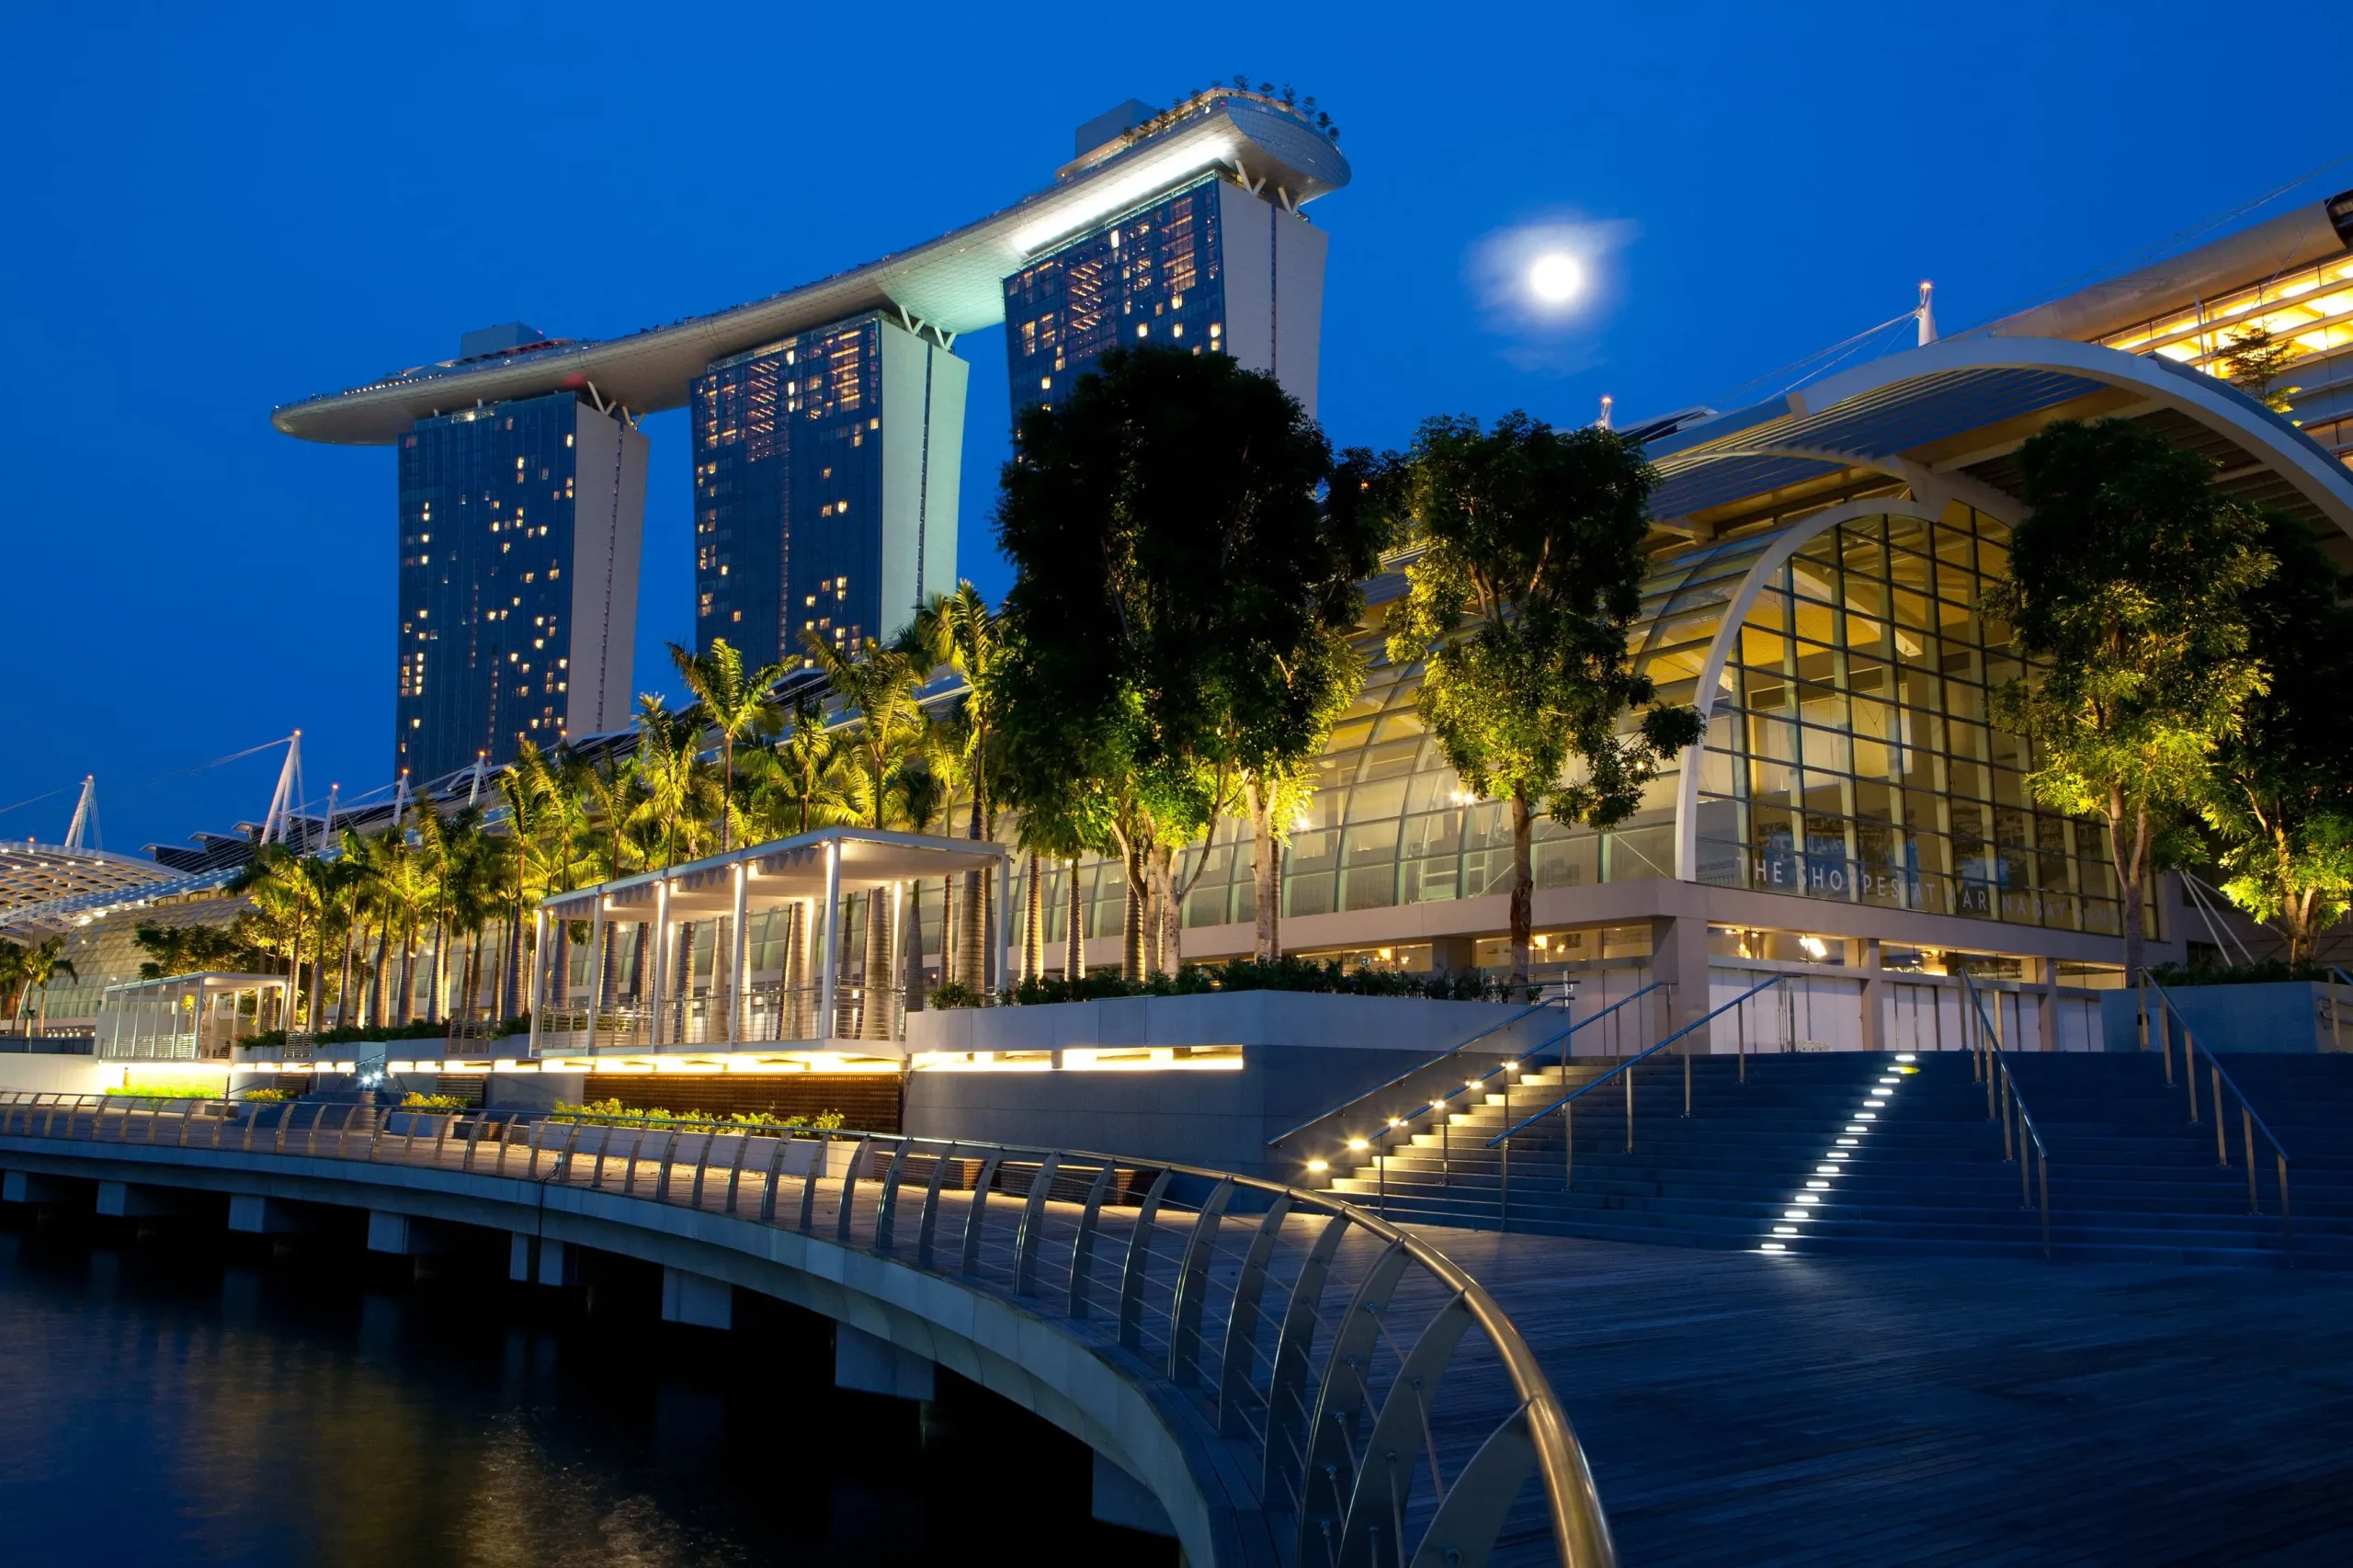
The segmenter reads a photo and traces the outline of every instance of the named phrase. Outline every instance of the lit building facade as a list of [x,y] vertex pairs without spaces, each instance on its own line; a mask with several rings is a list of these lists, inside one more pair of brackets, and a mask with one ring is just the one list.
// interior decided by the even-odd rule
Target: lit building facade
[[495,767],[529,740],[541,746],[627,725],[648,444],[631,422],[563,392],[422,419],[398,442],[400,543],[394,765],[422,783],[472,766],[483,755]]
[[1232,355],[1248,368],[1273,374],[1313,415],[1316,406],[1323,279],[1329,240],[1299,213],[1230,179],[1208,174],[1183,187],[1119,213],[1030,258],[1004,280],[1009,385],[1014,414],[1057,397],[1097,357],[1112,347],[1152,345]]
[[703,650],[722,637],[754,666],[800,658],[807,632],[844,649],[894,634],[928,595],[955,585],[961,433],[969,367],[939,342],[877,312],[719,360],[693,387],[697,642]]
[[[1848,369],[1752,408],[1683,415],[1646,439],[1661,472],[1643,607],[1630,648],[1664,699],[1700,708],[1704,737],[1652,784],[1633,816],[1606,833],[1536,824],[1535,973],[1580,980],[1580,1011],[1660,979],[1676,987],[1660,1017],[1631,1026],[1638,1046],[1779,972],[1779,1017],[1712,1025],[1717,1050],[1759,1040],[1911,1049],[1960,1039],[1957,974],[1965,969],[1997,997],[2006,1040],[2032,1047],[2097,1048],[2099,991],[2121,983],[2120,900],[2101,824],[2045,809],[2028,791],[2031,748],[1991,722],[1990,693],[2025,670],[2006,627],[1980,611],[2022,517],[2017,449],[2054,419],[2129,416],[2211,458],[2225,493],[2300,517],[2342,569],[2353,569],[2353,486],[2336,432],[2353,285],[2353,200],[2340,233],[2305,211],[2018,320]],[[1505,806],[1470,798],[1414,710],[1420,672],[1387,663],[1381,631],[1407,559],[1369,584],[1365,688],[1325,749],[1318,790],[1289,836],[1281,881],[1285,949],[1416,970],[1503,965],[1512,846]],[[1256,912],[1247,824],[1230,821],[1180,857],[1185,958],[1211,961],[1250,951]],[[2286,366],[2287,415],[2266,406],[2220,357],[2191,353],[2199,297],[2208,315],[2262,316],[2302,349]],[[2260,933],[2191,881],[2166,874],[2144,915],[2154,962]],[[1117,863],[1082,862],[1077,903],[1091,967],[1119,964],[1126,892]],[[1049,944],[1063,941],[1067,871],[1052,869],[1045,891]]]

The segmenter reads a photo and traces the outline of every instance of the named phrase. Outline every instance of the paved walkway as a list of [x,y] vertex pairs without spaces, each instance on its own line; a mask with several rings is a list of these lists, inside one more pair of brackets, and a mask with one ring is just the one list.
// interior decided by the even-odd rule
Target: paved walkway
[[2353,1562],[2353,1280],[2342,1276],[1994,1261],[1893,1262],[1711,1252],[1434,1229],[1421,1233],[1487,1284],[1541,1356],[1591,1460],[1626,1564]]

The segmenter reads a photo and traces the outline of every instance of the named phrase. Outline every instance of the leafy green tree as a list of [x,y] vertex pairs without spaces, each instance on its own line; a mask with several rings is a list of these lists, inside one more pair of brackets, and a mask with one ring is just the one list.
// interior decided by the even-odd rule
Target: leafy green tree
[[2275,924],[2284,937],[2290,965],[2311,961],[2318,934],[2343,917],[2353,900],[2353,611],[2338,604],[2336,569],[2300,521],[2279,513],[2265,513],[2261,546],[2279,564],[2243,601],[2249,630],[2248,652],[2266,670],[2267,687],[2244,702],[2238,732],[2218,744],[2200,811],[2217,847],[2224,893],[2253,916]]
[[2292,411],[2291,397],[2302,389],[2279,384],[2288,367],[2306,351],[2293,337],[2280,338],[2258,323],[2230,332],[2221,360],[2223,374],[2232,383],[2276,413],[2285,415]]
[[2038,801],[2063,812],[2101,817],[2120,892],[2127,973],[2144,969],[2146,886],[2165,835],[2179,832],[2196,804],[2209,799],[2212,754],[2240,733],[2241,706],[2264,687],[2261,665],[2249,651],[2245,599],[2272,571],[2259,518],[2213,490],[2211,464],[2127,418],[2057,422],[2026,442],[2018,456],[2029,517],[2013,531],[2009,575],[1985,597],[1985,613],[2010,623],[2018,651],[2037,666],[1994,695],[1996,721],[2034,743],[2036,766],[2026,782]]
[[1258,836],[1262,943],[1273,943],[1281,818],[1274,782],[1313,756],[1362,678],[1347,637],[1361,609],[1356,584],[1375,563],[1381,532],[1353,470],[1344,484],[1323,433],[1277,382],[1223,357],[1154,348],[1108,352],[1062,403],[1025,413],[1003,479],[996,530],[1018,574],[1006,602],[1006,665],[999,722],[1008,738],[1006,765],[1029,836],[1043,847],[1115,846],[1128,873],[1130,978],[1181,962],[1177,853],[1248,797]]
[[1532,823],[1540,804],[1555,822],[1606,829],[1630,817],[1663,766],[1701,734],[1695,709],[1656,703],[1653,681],[1634,669],[1627,636],[1639,610],[1649,497],[1656,477],[1637,445],[1606,429],[1559,430],[1515,411],[1484,430],[1473,417],[1438,417],[1425,423],[1399,472],[1399,498],[1421,552],[1407,568],[1408,594],[1390,610],[1388,651],[1392,662],[1424,665],[1417,710],[1470,792],[1508,801],[1513,835],[1513,880],[1510,899],[1511,980],[1527,979],[1532,916]]
[[736,797],[734,750],[738,742],[765,732],[772,733],[780,719],[771,691],[788,672],[782,664],[772,664],[746,676],[742,653],[719,637],[706,653],[697,654],[676,643],[667,644],[674,664],[697,702],[702,719],[719,733],[722,753],[721,843],[722,852],[731,847]]

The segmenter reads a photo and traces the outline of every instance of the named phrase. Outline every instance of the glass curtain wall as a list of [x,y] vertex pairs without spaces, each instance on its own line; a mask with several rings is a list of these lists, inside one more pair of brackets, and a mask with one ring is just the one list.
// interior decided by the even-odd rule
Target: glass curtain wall
[[2120,930],[2120,906],[2099,825],[2035,808],[2023,782],[2033,763],[2027,743],[1990,722],[1990,691],[2023,673],[2006,626],[1977,612],[1984,594],[2006,570],[2008,528],[1967,506],[1953,506],[1935,523],[1884,514],[1843,522],[1803,544],[1765,584],[1730,648],[1704,746],[1698,792],[1698,881],[1829,900],[2107,934]]
[[[1989,689],[2020,672],[2006,629],[1974,608],[2006,564],[2007,528],[1958,506],[1935,523],[1878,514],[1835,526],[1802,547],[1763,586],[1727,653],[1697,781],[1697,881],[1824,899],[2113,935],[2120,907],[2099,824],[2037,809],[2025,794],[2027,744],[1990,723]],[[1388,664],[1376,628],[1403,582],[1392,574],[1372,585],[1365,690],[1337,727],[1321,765],[1320,787],[1294,827],[1283,878],[1286,917],[1430,903],[1507,892],[1511,847],[1506,806],[1471,800],[1414,711],[1418,672]],[[1646,585],[1636,656],[1666,701],[1693,701],[1722,619],[1747,575],[1792,523],[1778,518],[1725,539],[1662,554]],[[1607,834],[1537,821],[1534,869],[1540,889],[1674,877],[1679,767],[1652,784],[1634,817]],[[1230,821],[1178,861],[1187,927],[1252,922],[1256,910],[1248,826]],[[1127,892],[1117,863],[1089,859],[1079,866],[1081,918],[1089,937],[1118,937]],[[1067,869],[1049,869],[1045,902],[1050,942],[1063,942]]]

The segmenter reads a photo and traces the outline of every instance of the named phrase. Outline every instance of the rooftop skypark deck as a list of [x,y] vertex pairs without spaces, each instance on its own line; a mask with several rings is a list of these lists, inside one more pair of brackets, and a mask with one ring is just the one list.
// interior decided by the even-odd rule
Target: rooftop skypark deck
[[449,410],[572,390],[639,414],[681,406],[692,381],[713,361],[869,311],[884,310],[949,343],[962,333],[1000,324],[1004,317],[1003,278],[1030,256],[1091,224],[1148,199],[1205,171],[1218,169],[1290,210],[1349,183],[1350,166],[1328,135],[1279,98],[1219,87],[1179,105],[1065,165],[1054,185],[990,216],[915,247],[758,301],[620,338],[528,344],[507,353],[428,366],[281,406],[271,416],[277,430],[298,438],[336,444],[388,445],[407,433],[416,421]]

